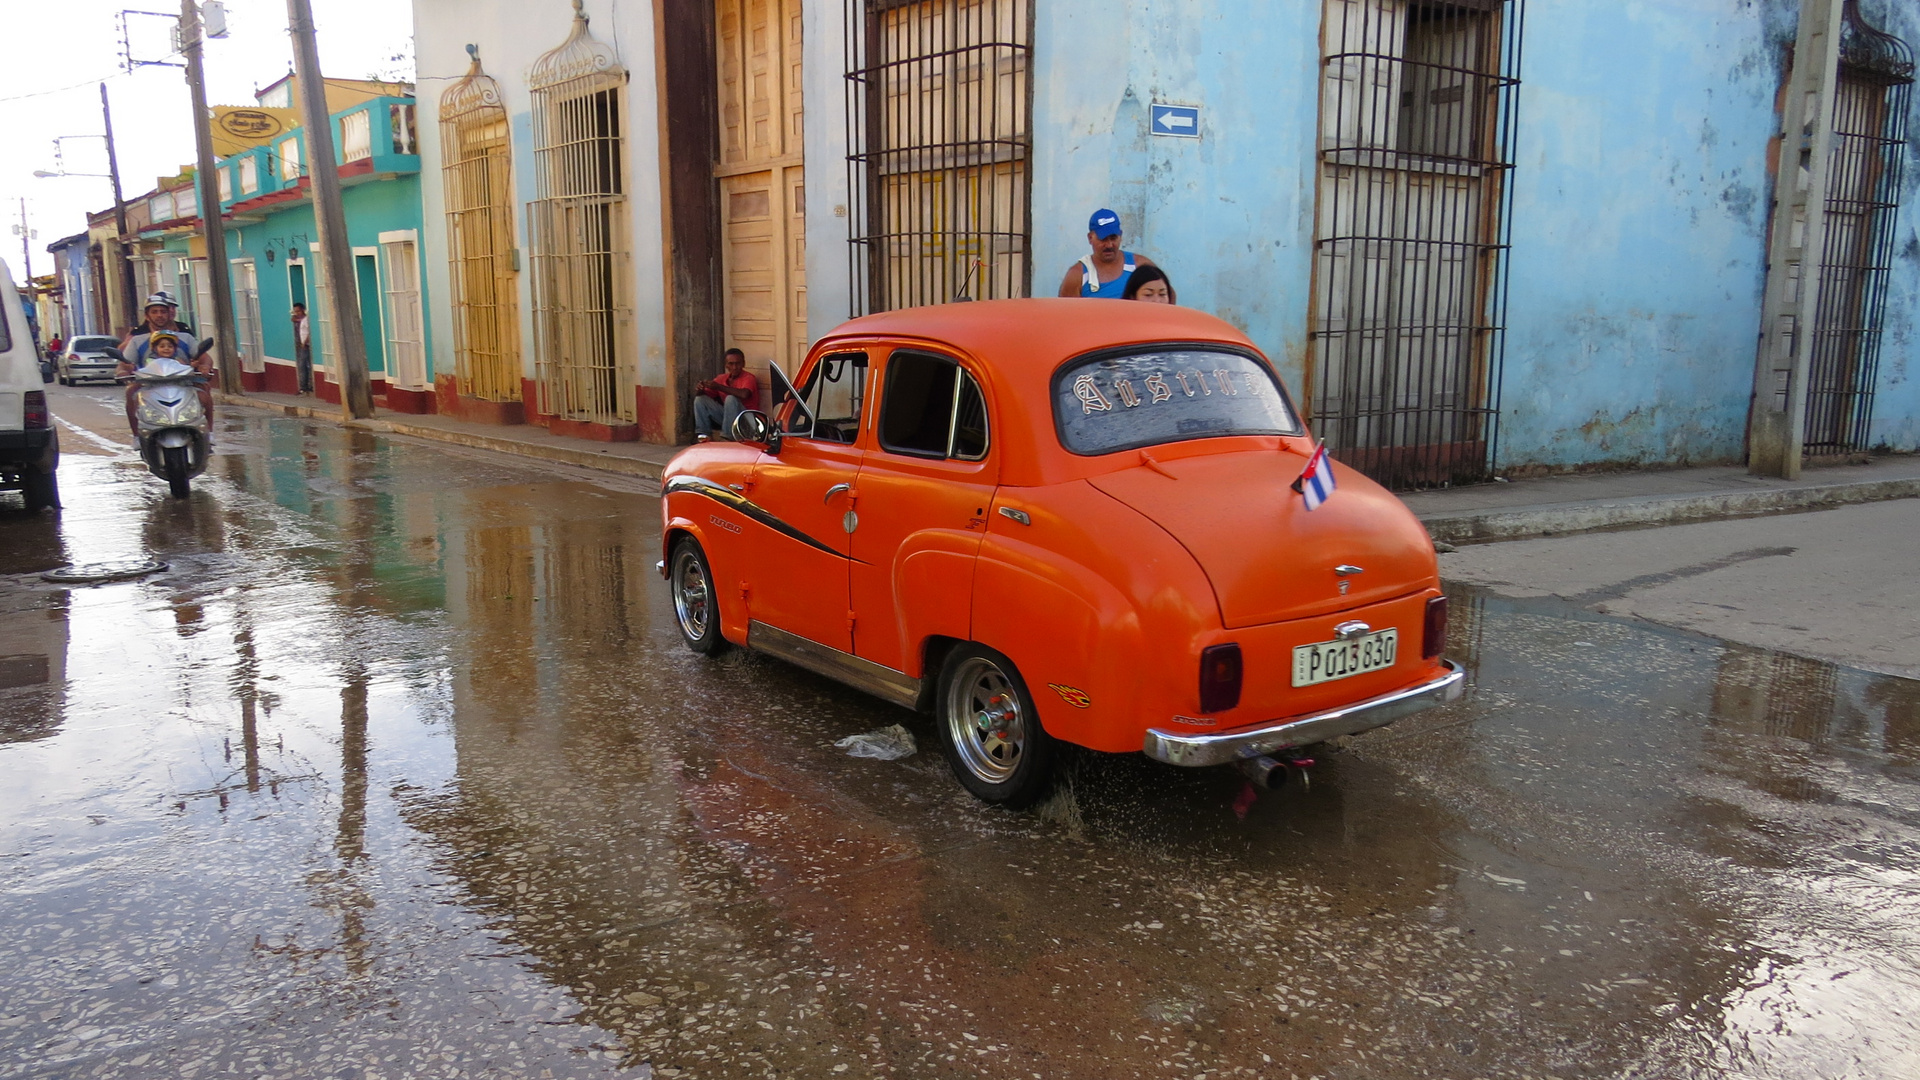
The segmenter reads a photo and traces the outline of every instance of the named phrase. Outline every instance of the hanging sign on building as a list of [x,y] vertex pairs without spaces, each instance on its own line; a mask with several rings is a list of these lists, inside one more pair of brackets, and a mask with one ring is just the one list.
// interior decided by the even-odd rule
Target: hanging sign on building
[[214,107],[212,130],[215,157],[225,157],[267,143],[299,126],[299,113],[293,109],[252,107],[223,107]]
[[1184,138],[1199,138],[1200,107],[1155,103],[1150,104],[1150,128],[1153,135]]

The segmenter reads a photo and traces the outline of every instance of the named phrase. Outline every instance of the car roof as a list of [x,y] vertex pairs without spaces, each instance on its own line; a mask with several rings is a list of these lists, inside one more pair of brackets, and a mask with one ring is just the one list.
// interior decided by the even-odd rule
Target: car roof
[[1048,379],[1065,359],[1098,349],[1157,341],[1217,342],[1259,351],[1245,335],[1223,320],[1193,309],[1173,305],[1095,298],[1033,298],[954,303],[896,310],[860,317],[843,324],[823,338],[820,345],[831,350],[834,339],[869,336],[921,338],[952,345],[988,362],[1001,374],[1015,377],[1035,370]]
[[1092,298],[1032,298],[955,303],[890,311],[851,319],[820,339],[811,350],[814,355],[858,347],[874,337],[904,344],[919,342],[957,352],[978,362],[999,426],[992,436],[1000,451],[1002,484],[1036,485],[1089,476],[1138,463],[1137,450],[1094,458],[1075,455],[1060,446],[1052,410],[1052,376],[1063,364],[1077,356],[1109,348],[1166,343],[1218,344],[1244,349],[1264,357],[1248,337],[1226,321],[1191,308],[1143,302]]

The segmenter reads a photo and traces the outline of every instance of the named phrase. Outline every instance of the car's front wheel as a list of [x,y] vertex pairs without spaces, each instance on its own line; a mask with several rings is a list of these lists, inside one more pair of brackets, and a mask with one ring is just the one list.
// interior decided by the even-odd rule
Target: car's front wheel
[[699,543],[688,536],[674,544],[669,562],[669,583],[678,627],[688,647],[695,652],[711,656],[725,650],[726,640],[720,631],[717,594],[708,562]]
[[1043,728],[1023,679],[1009,659],[994,651],[971,643],[953,650],[943,666],[937,693],[937,730],[951,767],[962,785],[983,801],[1015,808],[1029,805],[1045,793],[1051,784],[1054,741]]

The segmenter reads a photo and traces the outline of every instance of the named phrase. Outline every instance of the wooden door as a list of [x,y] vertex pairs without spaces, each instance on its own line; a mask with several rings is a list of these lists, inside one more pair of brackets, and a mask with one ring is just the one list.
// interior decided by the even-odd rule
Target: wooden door
[[[750,369],[767,385],[769,364],[777,361],[789,375],[796,373],[807,348],[802,113],[801,0],[716,0],[719,95],[720,153],[716,173],[720,183],[723,275],[723,346],[743,349]],[[713,357],[712,366],[717,373],[721,358]]]

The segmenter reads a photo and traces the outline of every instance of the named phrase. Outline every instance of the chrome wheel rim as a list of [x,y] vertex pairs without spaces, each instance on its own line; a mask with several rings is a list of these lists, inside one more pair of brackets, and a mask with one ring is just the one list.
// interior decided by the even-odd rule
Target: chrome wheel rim
[[701,562],[691,548],[683,548],[675,554],[673,579],[673,596],[677,619],[683,632],[690,640],[702,640],[708,631],[711,606],[710,584]]
[[989,659],[975,657],[964,661],[951,683],[945,710],[949,734],[963,766],[975,777],[987,783],[1000,784],[1010,779],[1022,761],[1027,737],[1025,717],[1018,694],[1009,676]]

